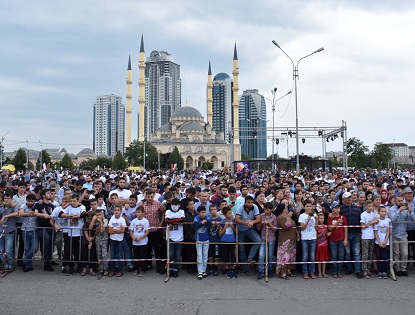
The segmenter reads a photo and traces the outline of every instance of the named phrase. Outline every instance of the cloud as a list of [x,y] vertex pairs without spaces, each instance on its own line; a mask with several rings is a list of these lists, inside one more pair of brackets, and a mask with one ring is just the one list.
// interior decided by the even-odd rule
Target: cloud
[[[144,34],[146,52],[156,49],[169,51],[181,66],[182,80],[182,105],[187,98],[191,105],[206,113],[206,80],[208,60],[211,60],[214,74],[221,72],[232,73],[233,44],[237,42],[240,72],[240,93],[249,88],[256,88],[270,99],[272,87],[278,87],[278,94],[283,95],[293,87],[291,61],[271,42],[274,38],[295,61],[322,46],[325,50],[300,62],[298,88],[299,125],[316,126],[340,125],[342,120],[348,121],[348,137],[358,137],[371,147],[377,141],[392,142],[390,118],[398,113],[408,117],[413,116],[412,95],[415,43],[412,32],[415,27],[415,10],[413,1],[299,1],[209,1],[205,2],[185,0],[178,3],[167,1],[76,1],[43,1],[5,2],[0,5],[0,23],[2,72],[0,78],[0,90],[3,102],[2,111],[9,119],[2,124],[0,134],[13,130],[8,137],[13,140],[26,140],[27,134],[46,143],[79,144],[92,143],[92,105],[97,95],[114,94],[122,96],[125,103],[127,54],[131,54],[133,69],[133,124],[137,124],[138,72],[137,66],[140,36]],[[295,104],[293,96],[289,103],[287,97],[277,103],[276,126],[295,126]],[[301,147],[304,153],[317,154],[321,151],[321,140],[309,140]],[[414,144],[411,136],[401,133],[399,141]],[[338,150],[342,145],[338,143],[328,143],[328,149]],[[267,115],[271,117],[271,107],[268,102]],[[290,141],[290,152],[294,151],[294,141]],[[77,154],[79,147],[73,145],[73,152]],[[133,125],[133,139],[137,133]]]

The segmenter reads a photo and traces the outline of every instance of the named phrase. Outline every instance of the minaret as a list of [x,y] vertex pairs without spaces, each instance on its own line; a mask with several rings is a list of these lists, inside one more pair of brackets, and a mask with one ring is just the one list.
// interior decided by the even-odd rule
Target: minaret
[[207,121],[212,127],[212,114],[213,116],[212,107],[212,100],[213,102],[212,94],[213,86],[212,81],[211,64],[209,60],[208,74],[207,91]]
[[139,88],[139,94],[138,101],[139,105],[138,120],[138,141],[142,142],[145,138],[145,101],[145,54],[144,47],[143,34],[141,37],[141,41],[139,57],[139,66],[138,64],[139,72],[139,78],[138,82]]
[[239,99],[238,95],[239,89],[238,79],[239,73],[238,61],[236,43],[235,44],[234,48],[233,67],[232,73],[233,77],[233,85],[232,89],[233,93],[233,132],[234,138],[233,143],[238,145],[240,144],[239,139]]
[[130,145],[131,141],[131,125],[132,103],[132,76],[131,59],[129,54],[126,83],[127,84],[126,97],[126,124],[125,143],[126,148]]

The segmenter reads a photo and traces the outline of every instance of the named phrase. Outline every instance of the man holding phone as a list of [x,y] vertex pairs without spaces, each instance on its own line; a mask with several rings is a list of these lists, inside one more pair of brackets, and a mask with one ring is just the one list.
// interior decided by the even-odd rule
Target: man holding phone
[[392,224],[393,222],[392,236],[394,244],[393,245],[393,259],[395,262],[394,267],[397,276],[403,276],[407,277],[409,276],[406,270],[407,262],[398,262],[408,260],[408,251],[407,224],[403,223],[398,223],[405,221],[415,221],[414,210],[408,205],[404,204],[402,196],[394,196],[395,205],[389,209],[389,214]]

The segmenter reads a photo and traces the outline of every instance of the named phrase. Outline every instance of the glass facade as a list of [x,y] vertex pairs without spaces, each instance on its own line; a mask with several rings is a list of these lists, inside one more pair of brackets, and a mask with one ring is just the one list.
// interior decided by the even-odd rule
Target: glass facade
[[232,120],[232,81],[230,77],[225,73],[219,73],[213,78],[212,99],[212,128],[217,132],[223,132],[225,137],[225,141],[229,142],[230,123]]
[[181,107],[181,90],[180,65],[173,62],[171,56],[166,52],[161,51],[156,54],[154,50],[146,61],[145,76],[146,85],[145,86],[145,127],[145,137],[148,139],[150,135],[156,131],[159,127],[169,122],[172,113]]
[[264,97],[255,89],[251,90],[245,90],[239,99],[239,111],[240,141],[242,149],[242,154],[248,155],[252,159],[267,159],[267,145],[266,122],[266,105]]

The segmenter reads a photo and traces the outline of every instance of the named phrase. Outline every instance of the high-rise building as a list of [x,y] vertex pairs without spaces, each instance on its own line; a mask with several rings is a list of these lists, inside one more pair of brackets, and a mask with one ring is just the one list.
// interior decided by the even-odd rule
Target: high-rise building
[[180,67],[168,52],[155,50],[150,53],[150,57],[146,59],[145,68],[145,106],[144,121],[145,137],[147,138],[161,126],[169,122],[172,113],[176,111],[181,105],[181,90]]
[[242,148],[242,154],[248,155],[252,159],[267,159],[266,124],[266,105],[264,96],[258,93],[258,89],[250,89],[244,91],[242,95],[239,98],[239,114],[240,136]]
[[213,129],[217,132],[223,132],[225,136],[225,140],[229,143],[229,137],[232,119],[232,81],[229,75],[225,73],[219,73],[215,75],[212,84],[212,125]]
[[112,94],[110,95],[98,96],[93,106],[93,151],[98,155],[116,156],[114,155],[119,151],[124,154],[125,146],[125,105],[122,104],[122,98]]

